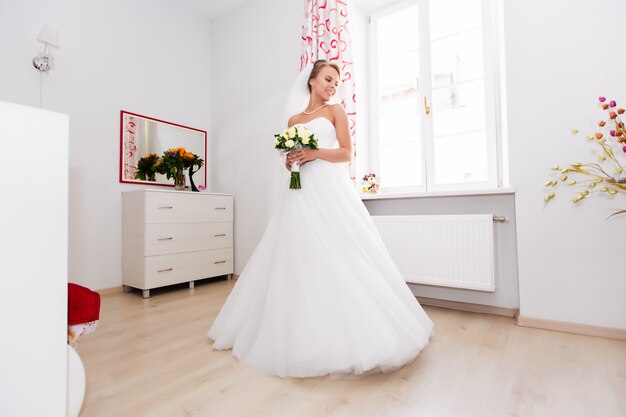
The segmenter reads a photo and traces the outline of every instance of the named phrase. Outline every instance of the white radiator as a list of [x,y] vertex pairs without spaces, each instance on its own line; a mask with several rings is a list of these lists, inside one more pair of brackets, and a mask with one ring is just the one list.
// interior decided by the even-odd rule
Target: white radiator
[[371,216],[390,254],[404,277],[406,282],[495,292],[494,267],[494,246],[493,215],[488,214],[472,215]]

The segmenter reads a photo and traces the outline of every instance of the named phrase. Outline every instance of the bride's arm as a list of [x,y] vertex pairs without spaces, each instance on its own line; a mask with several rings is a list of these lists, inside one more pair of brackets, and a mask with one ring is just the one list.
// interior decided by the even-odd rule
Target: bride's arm
[[337,149],[327,149],[323,148],[317,149],[303,148],[302,150],[293,152],[292,159],[298,159],[301,165],[307,162],[319,158],[331,162],[339,163],[351,161],[352,151],[352,143],[350,135],[347,115],[341,104],[334,104],[332,108],[334,118],[334,122],[339,148]]

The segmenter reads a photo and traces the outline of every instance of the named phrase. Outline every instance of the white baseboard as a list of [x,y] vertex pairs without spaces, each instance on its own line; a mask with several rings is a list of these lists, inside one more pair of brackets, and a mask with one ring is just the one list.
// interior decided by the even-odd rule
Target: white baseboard
[[96,290],[101,296],[119,293],[122,292],[123,292],[123,286],[118,286],[114,287]]
[[621,340],[626,340],[626,329],[613,328],[574,323],[569,322],[557,321],[528,317],[519,315],[517,318],[516,323],[518,326],[527,327],[564,332],[589,336],[593,336]]
[[626,329],[613,328],[566,322],[534,318],[519,315],[518,309],[493,306],[445,300],[425,297],[416,297],[422,305],[439,307],[463,311],[496,315],[515,318],[516,320],[515,324],[519,326],[577,334],[621,340],[626,340]]
[[[101,296],[109,295],[124,292],[123,287],[124,286],[118,286],[114,287],[96,290]],[[232,279],[235,280],[239,278],[239,274],[232,274]]]
[[445,308],[463,311],[496,315],[514,318],[518,312],[518,308],[509,308],[494,306],[462,302],[438,299],[418,296],[417,298],[421,305],[425,305]]

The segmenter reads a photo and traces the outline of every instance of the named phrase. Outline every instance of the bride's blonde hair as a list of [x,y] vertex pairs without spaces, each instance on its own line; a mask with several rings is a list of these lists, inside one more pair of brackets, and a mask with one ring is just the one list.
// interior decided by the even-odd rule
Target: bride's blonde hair
[[340,81],[342,76],[340,68],[337,64],[321,59],[315,62],[312,69],[309,77],[307,81],[307,86],[310,93],[311,89],[310,81],[317,77],[322,68],[329,66],[335,69],[339,76]]

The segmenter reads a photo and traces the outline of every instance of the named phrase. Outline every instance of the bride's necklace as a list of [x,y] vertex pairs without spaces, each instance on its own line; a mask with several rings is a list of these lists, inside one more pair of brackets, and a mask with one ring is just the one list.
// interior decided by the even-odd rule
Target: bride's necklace
[[310,115],[327,106],[328,106],[328,103],[325,104],[309,112],[305,111],[303,111],[303,114],[308,115]]

